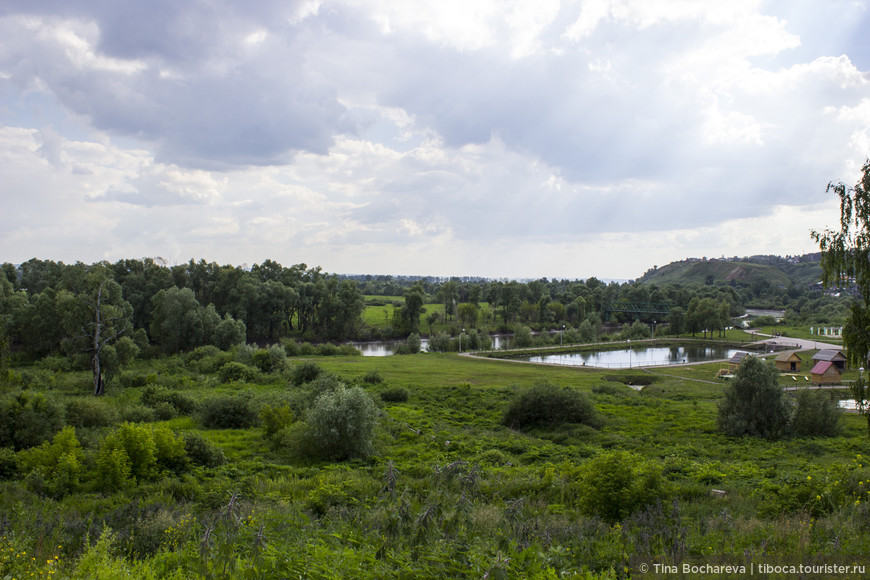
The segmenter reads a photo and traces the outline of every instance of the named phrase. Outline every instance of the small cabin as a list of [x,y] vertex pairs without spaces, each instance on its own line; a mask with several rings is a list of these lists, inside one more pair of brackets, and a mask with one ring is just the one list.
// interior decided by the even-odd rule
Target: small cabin
[[811,369],[811,377],[812,383],[817,385],[836,384],[841,383],[841,370],[831,361],[820,361]]
[[793,352],[784,352],[779,354],[775,359],[775,365],[781,372],[800,372],[802,360],[796,352],[792,351]]
[[750,356],[749,353],[740,351],[735,353],[729,360],[729,367],[732,371],[736,370],[747,356]]
[[811,359],[817,362],[832,362],[841,372],[846,370],[847,360],[846,356],[844,355],[842,351],[834,349],[825,349],[817,352]]

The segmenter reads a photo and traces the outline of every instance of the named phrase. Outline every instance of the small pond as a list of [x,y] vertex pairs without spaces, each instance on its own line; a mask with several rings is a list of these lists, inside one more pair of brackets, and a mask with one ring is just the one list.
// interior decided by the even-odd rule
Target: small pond
[[[352,346],[360,350],[363,356],[373,356],[373,357],[393,355],[400,344],[404,344],[405,340],[388,340],[384,341],[351,342]],[[510,348],[513,337],[512,335],[506,335],[497,334],[489,336],[492,342],[492,349],[497,350]],[[429,341],[428,338],[421,338],[421,350],[424,351],[428,350]]]
[[668,365],[729,359],[741,349],[722,346],[683,345],[667,347],[649,347],[641,346],[615,350],[581,352],[531,356],[518,359],[531,362],[570,366],[588,366],[604,368],[625,368]]

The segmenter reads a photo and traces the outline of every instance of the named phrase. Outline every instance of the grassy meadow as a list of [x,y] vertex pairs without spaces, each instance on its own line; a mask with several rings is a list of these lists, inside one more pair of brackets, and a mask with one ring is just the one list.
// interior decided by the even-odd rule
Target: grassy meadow
[[[568,368],[440,354],[376,357],[344,356],[290,357],[268,372],[255,370],[236,381],[217,371],[237,354],[201,350],[192,354],[137,361],[117,377],[101,400],[91,398],[88,373],[52,368],[50,362],[14,368],[1,394],[37,393],[65,408],[80,445],[75,481],[60,478],[57,466],[27,470],[38,462],[32,452],[4,450],[0,463],[0,577],[140,578],[493,578],[638,578],[640,562],[771,555],[850,559],[870,553],[870,445],[863,417],[844,414],[839,437],[766,439],[725,437],[717,428],[717,407],[724,385],[713,378],[721,363],[627,371]],[[295,384],[298,369],[313,362],[321,371],[362,389],[379,405],[373,453],[362,459],[324,461],[304,450],[302,401],[311,397],[317,382]],[[176,435],[195,434],[224,460],[164,468],[132,482],[108,485],[105,441],[125,423]],[[595,424],[540,425],[517,431],[501,424],[507,408],[530,387],[545,382],[586,394],[598,415]],[[245,427],[209,426],[203,411],[217,398],[245,402],[259,413]],[[271,431],[264,410],[289,409],[279,436]]]

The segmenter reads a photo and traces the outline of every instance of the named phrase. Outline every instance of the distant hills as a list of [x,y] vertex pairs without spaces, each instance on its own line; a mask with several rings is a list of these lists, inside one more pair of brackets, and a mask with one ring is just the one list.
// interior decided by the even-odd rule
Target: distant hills
[[669,284],[730,284],[749,285],[760,280],[765,280],[774,286],[787,287],[792,284],[805,287],[817,284],[821,278],[820,253],[813,253],[800,256],[777,256],[765,255],[737,258],[691,258],[650,269],[637,281],[642,283]]

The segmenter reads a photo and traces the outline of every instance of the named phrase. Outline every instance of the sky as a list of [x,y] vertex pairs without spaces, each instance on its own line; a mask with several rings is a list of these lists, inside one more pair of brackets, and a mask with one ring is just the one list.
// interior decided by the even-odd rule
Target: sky
[[856,183],[870,146],[870,0],[699,1],[695,0],[257,0],[3,0],[0,13],[0,261],[19,263],[34,257],[71,263],[159,256],[171,264],[203,259],[236,266],[272,260],[346,274],[635,279],[650,268],[691,257],[711,258],[765,254],[794,255],[817,251],[809,231],[838,227],[838,206],[828,182]]

